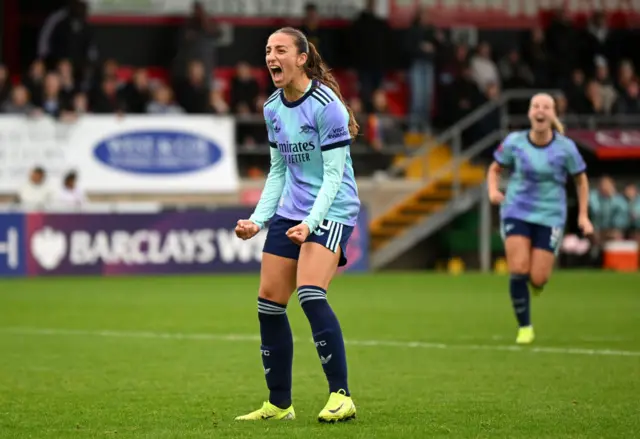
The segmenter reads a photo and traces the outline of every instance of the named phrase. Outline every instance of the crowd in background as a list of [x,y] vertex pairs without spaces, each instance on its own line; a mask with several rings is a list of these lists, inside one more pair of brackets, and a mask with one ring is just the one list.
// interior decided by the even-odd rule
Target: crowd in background
[[636,239],[640,244],[640,196],[636,184],[627,184],[621,193],[619,192],[613,179],[609,175],[601,178],[597,186],[591,191],[589,200],[590,216],[596,232],[596,242],[600,243],[610,240],[619,240],[627,238]]
[[[483,103],[499,97],[502,90],[514,88],[551,88],[563,91],[557,97],[559,114],[601,115],[612,114],[640,114],[640,94],[635,67],[630,60],[620,58],[615,30],[608,29],[604,15],[594,13],[585,29],[576,29],[561,11],[547,29],[532,29],[523,41],[515,44],[504,53],[496,53],[488,42],[481,41],[474,48],[465,40],[456,39],[445,30],[433,27],[428,11],[419,12],[407,32],[403,47],[408,63],[406,78],[409,88],[406,119],[390,113],[385,90],[385,50],[388,46],[389,23],[374,14],[375,1],[371,0],[351,26],[352,68],[358,73],[359,95],[348,97],[363,129],[360,141],[380,151],[384,145],[402,145],[405,131],[430,132],[434,125],[444,127],[451,125]],[[173,65],[167,67],[171,73],[169,81],[150,81],[146,68],[137,69],[127,82],[120,79],[117,60],[99,61],[99,49],[92,40],[85,3],[80,0],[72,0],[69,7],[55,13],[47,19],[40,35],[39,56],[21,76],[20,84],[12,85],[6,68],[0,64],[0,111],[7,114],[48,115],[69,121],[85,113],[172,114],[233,114],[241,116],[261,115],[263,102],[273,89],[270,81],[264,89],[247,63],[238,64],[228,95],[223,95],[210,76],[216,60],[216,41],[220,32],[197,1],[180,37],[180,44]],[[322,24],[315,5],[308,4],[302,27],[309,39],[317,45],[329,63],[337,47],[321,37]],[[246,125],[240,128],[238,139],[243,146],[265,142],[263,130]],[[496,115],[490,115],[476,127],[480,134],[493,130],[498,122]],[[526,102],[514,104],[510,110],[515,113],[527,111]]]

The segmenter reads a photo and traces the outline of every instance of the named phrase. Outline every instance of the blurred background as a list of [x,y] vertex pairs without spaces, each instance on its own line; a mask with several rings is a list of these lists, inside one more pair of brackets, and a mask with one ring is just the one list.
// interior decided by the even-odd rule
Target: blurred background
[[364,208],[349,249],[350,271],[386,269],[505,271],[496,207],[489,206],[484,189],[485,172],[495,147],[510,130],[526,128],[528,100],[536,90],[550,91],[556,98],[559,115],[587,161],[592,186],[591,215],[597,234],[587,241],[576,232],[574,184],[569,182],[570,215],[559,262],[562,267],[587,267],[637,271],[640,236],[640,88],[637,75],[640,13],[635,2],[581,2],[557,1],[325,0],[312,3],[301,0],[272,1],[248,0],[159,1],[91,0],[3,0],[0,5],[0,275],[199,273],[258,271],[264,232],[253,241],[241,242],[232,235],[236,219],[248,217],[259,197],[270,162],[261,105],[274,89],[264,65],[264,46],[270,33],[286,24],[300,27],[328,62],[362,128],[351,150]]

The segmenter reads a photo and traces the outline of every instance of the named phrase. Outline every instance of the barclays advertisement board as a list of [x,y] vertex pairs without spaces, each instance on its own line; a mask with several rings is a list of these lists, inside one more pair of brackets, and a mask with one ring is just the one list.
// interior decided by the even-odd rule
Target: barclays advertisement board
[[[243,241],[235,236],[234,228],[238,219],[248,217],[251,212],[241,207],[211,211],[166,212],[143,214],[55,214],[44,213],[22,214],[0,214],[0,276],[17,276],[96,275],[101,276],[171,274],[201,274],[258,272],[267,230],[263,230],[251,240]],[[368,271],[368,217],[363,209],[346,251],[349,262],[344,271]]]

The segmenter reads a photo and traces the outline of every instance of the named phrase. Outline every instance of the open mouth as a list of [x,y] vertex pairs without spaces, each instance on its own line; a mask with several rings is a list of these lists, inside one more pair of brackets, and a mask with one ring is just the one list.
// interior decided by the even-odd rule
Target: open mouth
[[283,78],[283,72],[281,67],[273,65],[269,67],[270,72],[274,82],[278,82],[282,80]]
[[538,123],[544,123],[546,119],[544,116],[537,116],[533,119]]

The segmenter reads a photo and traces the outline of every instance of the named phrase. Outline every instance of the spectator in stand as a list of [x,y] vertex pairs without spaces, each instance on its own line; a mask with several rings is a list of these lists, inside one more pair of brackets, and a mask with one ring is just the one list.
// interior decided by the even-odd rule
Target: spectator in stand
[[588,101],[588,105],[587,112],[584,114],[590,115],[601,116],[607,114],[607,110],[603,98],[602,88],[600,84],[597,80],[592,80],[587,83],[586,89],[586,96]]
[[0,103],[5,102],[9,97],[11,93],[11,84],[9,76],[9,72],[6,66],[0,63]]
[[98,59],[98,50],[93,38],[91,27],[87,21],[88,12],[86,2],[79,0],[69,0],[67,6],[51,14],[46,20],[40,32],[38,44],[38,54],[39,58],[47,60],[52,68],[61,59],[69,59],[73,66],[76,83],[81,83],[85,73]]
[[550,82],[549,69],[549,54],[544,31],[542,28],[538,27],[532,30],[524,49],[524,57],[532,70],[534,78],[534,83],[536,88],[547,88]]
[[[535,85],[535,79],[529,66],[521,59],[519,51],[514,48],[507,52],[507,55],[500,60],[498,67],[503,85],[504,89],[515,89],[530,88]],[[510,114],[515,114],[522,115],[527,114],[529,103],[525,100],[516,99],[508,102],[508,110]],[[495,83],[490,84],[495,85],[500,89],[499,85]]]
[[486,42],[481,42],[477,48],[477,53],[472,58],[470,64],[473,78],[481,91],[484,92],[489,84],[495,84],[500,85],[500,75],[496,63],[492,60],[491,51],[491,46]]
[[452,113],[455,117],[454,121],[458,121],[467,115],[481,104],[484,99],[483,95],[478,86],[473,75],[471,68],[467,67],[463,72],[462,76],[457,79],[452,83],[454,108]]
[[89,112],[89,99],[85,93],[77,93],[73,99],[73,110],[77,117],[81,117]]
[[579,66],[579,62],[580,58],[579,54],[580,42],[578,32],[574,27],[568,10],[563,7],[557,9],[555,15],[547,29],[546,40],[548,45],[549,55],[550,77],[551,81],[550,86],[561,88],[565,87],[572,71]]
[[367,0],[365,8],[355,20],[350,30],[350,38],[352,45],[350,61],[358,73],[360,88],[360,97],[367,110],[372,109],[372,96],[374,91],[382,86],[384,72],[386,65],[390,34],[387,22],[375,14],[375,0]]
[[29,91],[24,85],[18,85],[12,89],[11,99],[2,105],[2,113],[29,116],[33,116],[38,114],[38,108],[29,102]]
[[[439,76],[438,91],[440,106],[439,117],[441,124],[448,126],[458,121],[460,112],[459,103],[460,90],[455,89],[461,84],[467,87],[473,86],[479,96],[479,91],[472,80],[470,71],[468,62],[469,54],[468,47],[464,44],[459,44],[452,48],[452,56],[444,60]],[[468,84],[467,78],[471,80],[471,84]]]
[[569,104],[567,99],[565,95],[561,93],[554,96],[556,109],[556,113],[559,119],[566,117],[569,110]]
[[502,58],[499,64],[499,72],[505,89],[532,88],[535,84],[535,78],[531,69],[521,58],[520,53],[515,47],[514,49],[509,50],[506,56]]
[[634,67],[632,61],[628,60],[623,60],[620,65],[618,69],[617,81],[616,86],[618,91],[622,93],[626,90],[628,85],[632,82],[636,82],[638,79],[636,75]]
[[629,231],[629,238],[636,240],[640,245],[640,197],[637,186],[634,184],[629,184],[625,189],[624,195],[628,203],[629,219],[630,228]]
[[332,64],[333,60],[332,46],[328,40],[331,33],[321,33],[320,16],[316,4],[312,3],[307,3],[305,6],[305,12],[300,29],[306,35],[309,42],[313,43],[323,58],[330,65]]
[[590,113],[589,112],[590,105],[585,93],[586,89],[586,80],[584,72],[579,69],[575,69],[572,74],[569,84],[564,89],[564,93],[567,98],[569,105],[569,111],[574,114],[582,115]]
[[56,192],[54,202],[58,207],[73,208],[79,208],[86,203],[86,197],[83,191],[78,188],[77,183],[77,172],[71,171],[64,176],[63,183],[61,190],[57,193]]
[[409,77],[410,87],[410,121],[409,130],[413,132],[429,132],[431,128],[431,113],[434,96],[434,90],[436,70],[436,58],[440,48],[436,36],[436,31],[430,23],[429,11],[423,7],[415,17],[412,25],[407,34],[407,46],[410,59]]
[[41,208],[47,206],[52,201],[53,193],[46,183],[46,174],[43,168],[39,167],[35,167],[31,171],[28,182],[20,189],[17,197],[20,204],[25,207],[30,208]]
[[640,114],[640,88],[637,81],[633,81],[628,83],[624,92],[619,95],[614,107],[615,113],[619,114],[636,115]]
[[[222,115],[227,114],[231,111],[230,110],[229,106],[218,89],[212,89],[209,96],[209,110],[214,114]],[[262,105],[259,107],[262,108]]]
[[90,109],[92,113],[100,114],[123,113],[127,110],[125,104],[119,95],[118,88],[118,83],[116,79],[110,76],[104,78],[100,89],[92,94],[90,101]]
[[594,66],[594,59],[601,58],[612,60],[616,54],[614,34],[608,27],[606,17],[603,12],[595,12],[590,18],[588,22],[587,27],[580,37],[582,45],[581,58],[581,63],[590,74],[595,66],[596,70],[598,66],[597,61]]
[[39,106],[42,104],[42,96],[44,83],[44,79],[46,74],[46,68],[44,63],[42,60],[36,59],[31,63],[28,74],[22,81],[29,91],[31,101],[34,105]]
[[198,60],[203,64],[205,73],[205,79],[209,86],[213,86],[213,71],[216,66],[217,50],[217,46],[220,35],[220,31],[218,27],[214,22],[210,20],[201,1],[195,1],[192,5],[192,13],[187,22],[180,36],[180,40],[178,46],[178,52],[175,59],[173,67],[173,77],[176,82],[180,82],[188,76],[189,64],[194,60]]
[[[246,105],[250,107],[252,113],[255,113],[258,109],[255,104],[260,92],[260,88],[256,79],[253,75],[249,64],[245,62],[241,62],[237,64],[236,73],[231,82],[230,92],[231,106],[233,112],[235,113],[240,105]],[[259,107],[260,113],[263,107]]]
[[58,64],[57,69],[57,73],[59,77],[60,81],[61,94],[63,95],[66,100],[71,100],[72,98],[78,90],[74,77],[73,71],[73,67],[70,61],[66,59],[62,59]]
[[143,68],[137,68],[133,74],[131,79],[120,91],[121,99],[125,102],[128,113],[135,114],[141,114],[145,113],[148,104],[150,100],[151,95],[147,70]]
[[184,114],[184,109],[173,102],[173,93],[171,89],[164,85],[160,85],[153,91],[153,99],[147,106],[147,113],[156,115],[167,114]]
[[617,98],[617,93],[613,82],[609,74],[609,70],[607,60],[600,56],[595,59],[596,66],[595,75],[595,79],[600,85],[600,93],[601,91],[603,105],[607,114],[611,112],[613,106]]
[[50,72],[45,77],[41,107],[44,113],[56,118],[60,116],[62,112],[70,109],[70,103],[62,93],[60,85],[60,79],[58,73]]
[[618,240],[624,238],[624,233],[629,225],[629,219],[628,204],[624,197],[616,192],[615,183],[610,177],[605,176],[600,179],[598,188],[591,191],[589,201],[590,217],[594,226],[594,235],[597,244],[601,244],[609,240]]
[[206,75],[204,64],[201,61],[195,60],[189,63],[187,79],[178,83],[175,88],[177,101],[182,108],[189,114],[203,114],[209,112],[210,82]]
[[404,135],[398,120],[389,112],[387,98],[385,92],[380,89],[374,92],[372,102],[373,106],[373,110],[369,116],[367,122],[368,129],[371,130],[371,145],[375,150],[380,151],[384,147],[397,147],[404,144]]
[[81,92],[76,94],[72,97],[71,104],[70,108],[64,110],[61,114],[60,119],[62,122],[71,123],[77,121],[77,119],[87,114],[89,109],[89,102],[86,94]]

